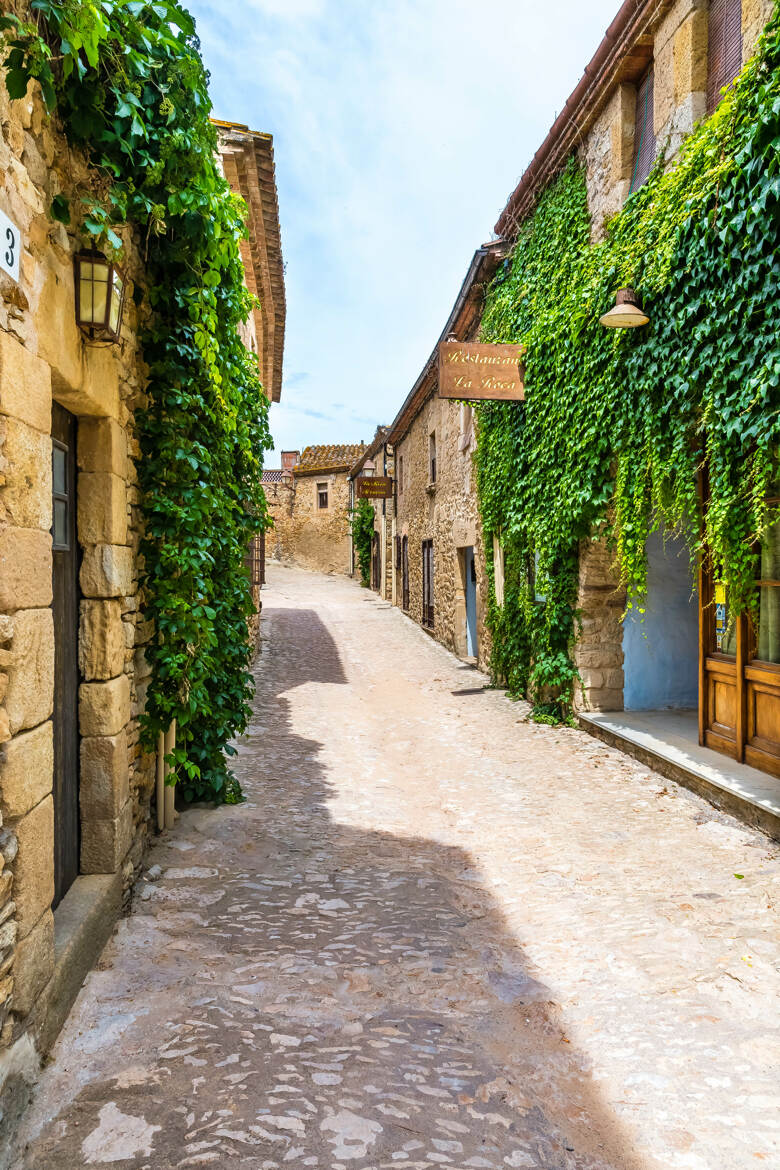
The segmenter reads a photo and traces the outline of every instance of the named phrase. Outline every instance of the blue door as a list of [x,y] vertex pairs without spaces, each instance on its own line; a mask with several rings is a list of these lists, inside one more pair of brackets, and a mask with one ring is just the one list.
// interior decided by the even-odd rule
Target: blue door
[[467,641],[467,652],[469,657],[477,657],[478,650],[477,637],[477,609],[476,572],[474,554],[474,550],[471,546],[464,549],[464,553]]

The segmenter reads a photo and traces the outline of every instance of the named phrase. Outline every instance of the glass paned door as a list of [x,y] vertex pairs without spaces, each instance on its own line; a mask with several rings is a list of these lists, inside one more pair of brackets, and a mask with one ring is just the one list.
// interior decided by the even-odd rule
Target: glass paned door
[[731,608],[727,588],[715,572],[703,567],[700,582],[701,609],[700,620],[700,741],[707,746],[760,769],[780,776],[780,498],[767,501],[776,514],[761,542],[756,585],[756,605],[750,614],[735,615]]

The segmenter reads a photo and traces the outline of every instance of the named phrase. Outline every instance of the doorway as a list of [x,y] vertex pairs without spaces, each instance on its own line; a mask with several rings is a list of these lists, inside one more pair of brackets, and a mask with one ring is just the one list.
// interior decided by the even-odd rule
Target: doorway
[[475,559],[473,546],[464,548],[464,585],[466,616],[466,633],[467,657],[477,658],[478,654],[477,625],[477,583]]
[[698,704],[698,655],[699,617],[694,572],[689,548],[682,538],[669,535],[662,529],[651,534],[646,545],[647,567],[647,593],[642,614],[633,609],[625,616],[623,633],[624,671],[624,709],[630,711],[689,710],[693,721]]
[[701,575],[701,623],[699,736],[701,744],[761,770],[780,776],[780,496],[767,501],[777,516],[761,543],[758,573],[755,585],[757,596],[754,614],[733,615],[727,588],[710,565],[704,565]]
[[378,531],[374,531],[372,545],[372,587],[376,592],[381,592],[381,577],[382,573],[380,539]]
[[53,616],[55,643],[53,732],[54,754],[54,864],[55,886],[54,907],[60,902],[78,875],[80,839],[79,807],[78,654],[79,592],[78,578],[79,560],[76,525],[76,487],[77,483],[76,442],[77,419],[56,403],[52,405],[52,498]]
[[402,599],[402,607],[404,611],[408,611],[410,606],[409,556],[408,555],[408,536],[404,535],[402,539],[401,548]]

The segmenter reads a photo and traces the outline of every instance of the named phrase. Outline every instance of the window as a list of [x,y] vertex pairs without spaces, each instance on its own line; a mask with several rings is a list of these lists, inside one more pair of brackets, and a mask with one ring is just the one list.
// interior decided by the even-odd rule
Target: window
[[731,83],[740,71],[742,60],[742,0],[711,0],[709,11],[707,111],[712,112],[720,101],[722,90]]
[[325,510],[328,508],[328,483],[317,483],[317,499],[318,509]]
[[398,461],[397,484],[398,496],[402,495],[404,487],[404,475],[403,477],[404,465],[403,456],[399,456]]
[[630,190],[632,192],[640,188],[646,181],[652,169],[656,155],[656,142],[654,128],[654,73],[652,64],[638,85],[637,90],[635,125],[634,167]]
[[429,482],[432,484],[436,482],[437,476],[436,443],[436,435],[434,430],[429,437]]
[[422,567],[423,587],[422,610],[422,623],[426,628],[434,629],[434,573],[433,540],[422,541]]

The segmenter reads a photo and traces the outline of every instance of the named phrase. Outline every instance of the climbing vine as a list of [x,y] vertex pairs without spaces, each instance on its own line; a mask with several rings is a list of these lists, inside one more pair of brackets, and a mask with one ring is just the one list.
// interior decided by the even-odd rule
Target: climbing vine
[[369,587],[371,582],[371,570],[372,546],[374,531],[374,509],[368,500],[360,499],[353,511],[351,522],[352,537],[361,577],[361,583],[363,587]]
[[[576,602],[580,543],[606,532],[631,605],[641,610],[646,586],[645,542],[660,525],[685,537],[694,555],[706,553],[727,585],[735,613],[754,605],[758,541],[768,526],[767,493],[776,476],[780,427],[780,355],[776,325],[780,308],[780,17],[776,6],[757,53],[710,117],[695,128],[670,170],[660,160],[650,178],[608,226],[605,240],[592,244],[584,175],[573,159],[542,196],[488,294],[483,339],[527,344],[526,401],[522,404],[483,404],[478,411],[477,479],[492,580],[492,535],[499,536],[505,555],[505,605],[490,604],[494,673],[514,692],[567,710],[578,678],[571,653],[577,630]],[[598,320],[614,301],[614,290],[627,284],[638,289],[652,324],[639,331],[608,331]],[[700,473],[706,468],[710,502],[704,508],[699,495]]]
[[256,359],[242,344],[238,330],[253,305],[244,283],[239,244],[246,231],[243,205],[233,197],[218,167],[205,70],[191,16],[174,0],[32,0],[31,5],[0,19],[8,43],[6,83],[11,98],[23,97],[32,78],[38,81],[48,110],[57,112],[69,141],[86,152],[103,190],[83,193],[75,207],[58,195],[52,206],[53,217],[79,223],[83,234],[111,250],[121,249],[118,226],[129,224],[145,257],[144,288],[140,291],[143,356],[148,367],[147,404],[137,417],[141,448],[138,470],[143,496],[143,582],[147,617],[156,630],[147,652],[152,669],[143,732],[147,747],[154,748],[158,732],[177,719],[178,739],[174,763],[186,798],[238,801],[241,792],[226,763],[230,738],[245,728],[252,690],[248,666],[247,617],[253,605],[243,559],[252,535],[268,525],[261,480],[263,452],[270,447],[268,403],[260,383]]

